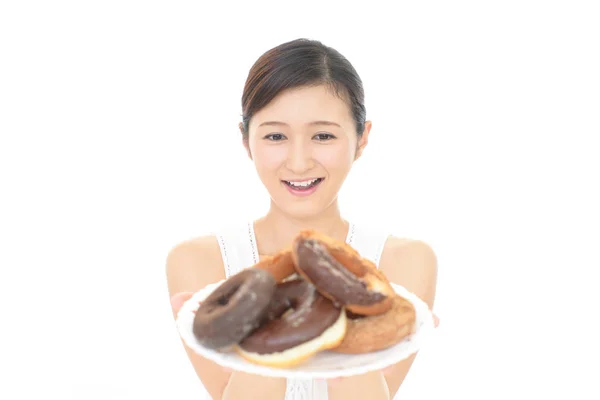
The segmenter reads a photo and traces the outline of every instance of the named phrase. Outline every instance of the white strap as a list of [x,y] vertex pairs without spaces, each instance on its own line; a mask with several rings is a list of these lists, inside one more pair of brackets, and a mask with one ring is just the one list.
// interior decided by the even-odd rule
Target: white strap
[[223,265],[224,265],[225,277],[228,278],[233,275],[231,264],[231,257],[234,255],[231,255],[229,249],[232,247],[227,243],[229,243],[228,236],[226,232],[221,231],[214,233],[218,241],[220,249]]
[[374,262],[377,267],[379,267],[380,258],[387,240],[390,235],[384,231],[362,225],[354,227],[354,236],[351,245],[361,256]]
[[255,257],[258,258],[258,254],[252,245],[251,236],[251,232],[248,225],[244,223],[228,225],[222,229],[216,234],[219,244],[222,258],[225,270],[226,279],[246,268],[255,264]]

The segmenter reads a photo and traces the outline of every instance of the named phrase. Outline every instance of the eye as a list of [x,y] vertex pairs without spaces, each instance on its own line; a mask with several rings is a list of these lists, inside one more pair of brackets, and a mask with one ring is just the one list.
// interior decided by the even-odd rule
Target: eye
[[271,141],[280,141],[284,139],[285,137],[283,134],[279,133],[273,133],[265,136],[264,139]]
[[319,133],[314,137],[319,141],[326,141],[330,140],[335,139],[335,136],[329,133]]

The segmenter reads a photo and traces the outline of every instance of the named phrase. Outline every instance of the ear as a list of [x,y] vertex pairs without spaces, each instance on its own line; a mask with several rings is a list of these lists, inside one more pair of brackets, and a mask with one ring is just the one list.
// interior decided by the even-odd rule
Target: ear
[[355,160],[357,160],[362,154],[364,150],[368,143],[369,136],[372,126],[372,122],[370,121],[366,121],[363,133],[360,139],[357,144],[357,147],[355,156]]
[[241,134],[242,136],[242,140],[244,147],[246,150],[248,156],[252,161],[252,157],[251,152],[249,146],[249,141],[247,136],[245,134],[244,136],[243,124],[241,121],[238,126]]

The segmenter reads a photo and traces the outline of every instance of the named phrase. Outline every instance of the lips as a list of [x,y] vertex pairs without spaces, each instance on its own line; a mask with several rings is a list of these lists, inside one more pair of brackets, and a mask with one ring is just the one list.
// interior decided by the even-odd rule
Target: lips
[[301,180],[296,180],[292,181],[282,180],[283,184],[284,183],[291,188],[302,191],[304,190],[308,190],[312,188],[320,183],[325,179],[323,178],[311,178],[313,179]]

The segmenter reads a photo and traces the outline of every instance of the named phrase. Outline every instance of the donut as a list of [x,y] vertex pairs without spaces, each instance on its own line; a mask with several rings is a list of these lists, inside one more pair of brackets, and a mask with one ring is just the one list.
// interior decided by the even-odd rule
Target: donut
[[416,312],[414,307],[410,301],[396,294],[392,299],[392,306],[388,311],[382,314],[369,316],[364,316],[353,314],[348,311],[347,331],[343,340],[340,344],[331,350],[338,353],[357,354],[371,352],[385,349],[396,344],[414,332],[416,317]]
[[287,278],[287,279],[296,274],[296,272],[292,255],[291,247],[283,250],[271,256],[267,256],[252,267],[269,271],[275,278],[277,282],[280,282]]
[[260,325],[265,318],[277,284],[273,275],[268,270],[248,268],[230,277],[215,289],[201,304],[196,312],[193,323],[193,333],[201,345],[211,349],[222,349],[236,344]]
[[307,360],[318,352],[338,346],[342,341],[346,332],[346,313],[344,309],[336,305],[317,291],[314,285],[303,279],[293,279],[278,284],[269,308],[269,321],[263,324],[234,347],[239,355],[252,363],[274,367],[285,368],[293,367]]
[[390,283],[382,272],[378,270],[375,264],[369,260],[361,257],[357,251],[345,243],[311,230],[302,230],[294,240],[292,248],[292,256],[296,270],[300,276],[312,283],[322,295],[352,312],[361,315],[376,315],[384,313],[391,308],[393,299],[396,294]]

